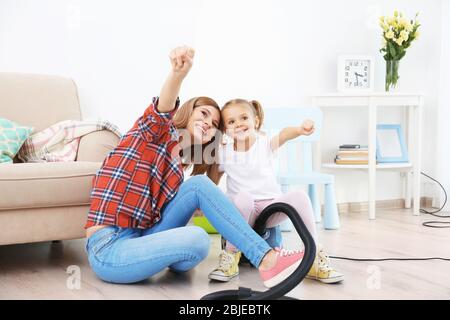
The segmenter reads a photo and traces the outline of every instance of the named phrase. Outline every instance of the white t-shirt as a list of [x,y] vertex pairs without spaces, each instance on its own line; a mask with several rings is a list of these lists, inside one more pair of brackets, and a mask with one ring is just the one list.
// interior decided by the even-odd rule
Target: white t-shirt
[[246,191],[253,195],[254,198],[259,200],[264,199],[273,199],[281,194],[281,190],[276,178],[274,164],[274,154],[270,146],[270,138],[262,134],[258,134],[257,139],[247,152],[234,151],[233,142],[220,146],[219,151],[219,171],[226,173],[226,177],[227,195],[234,196],[240,192]]

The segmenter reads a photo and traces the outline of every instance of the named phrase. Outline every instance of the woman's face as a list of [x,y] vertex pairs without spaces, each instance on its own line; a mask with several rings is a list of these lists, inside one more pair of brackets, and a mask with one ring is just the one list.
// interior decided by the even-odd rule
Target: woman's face
[[222,112],[223,121],[225,126],[225,133],[235,140],[245,140],[256,133],[256,129],[258,122],[253,113],[250,107],[245,105],[237,104],[225,108]]
[[220,114],[219,110],[215,107],[207,105],[203,105],[194,108],[190,118],[186,127],[190,134],[192,138],[192,144],[204,144],[210,141],[214,136],[219,126],[220,122]]

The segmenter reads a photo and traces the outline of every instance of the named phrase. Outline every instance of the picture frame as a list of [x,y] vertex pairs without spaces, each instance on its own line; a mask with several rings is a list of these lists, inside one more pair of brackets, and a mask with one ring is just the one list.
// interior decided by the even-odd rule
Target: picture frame
[[376,159],[378,163],[392,163],[409,162],[408,152],[403,133],[402,129],[400,124],[378,124],[376,134],[376,142],[377,146],[376,153]]

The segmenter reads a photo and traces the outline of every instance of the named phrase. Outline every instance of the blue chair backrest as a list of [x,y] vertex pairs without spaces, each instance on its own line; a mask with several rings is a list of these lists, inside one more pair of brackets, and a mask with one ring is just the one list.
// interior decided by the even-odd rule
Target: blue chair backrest
[[[321,109],[317,107],[303,107],[287,108],[283,107],[277,108],[264,108],[264,120],[262,130],[266,132],[271,136],[278,134],[283,128],[300,126],[304,120],[309,119],[314,121],[315,125],[315,132],[309,136],[301,136],[288,142],[288,143],[280,148],[286,149],[287,171],[290,174],[308,173],[313,171],[313,143],[320,140],[320,136],[322,124],[323,114]],[[302,167],[299,162],[300,154],[303,163]],[[279,170],[283,171],[279,165]]]

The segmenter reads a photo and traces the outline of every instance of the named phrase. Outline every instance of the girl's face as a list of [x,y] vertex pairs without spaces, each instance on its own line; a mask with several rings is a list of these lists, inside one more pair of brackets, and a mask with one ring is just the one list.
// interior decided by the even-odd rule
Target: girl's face
[[214,136],[219,126],[220,122],[220,113],[217,108],[212,106],[205,105],[203,106],[199,106],[194,108],[187,125],[187,129],[191,135],[193,144],[204,144],[210,141]]
[[250,106],[242,104],[238,104],[234,105],[228,106],[222,111],[222,117],[224,122],[226,134],[232,138],[236,140],[245,140],[256,134],[256,129],[259,120],[255,116],[253,111]]

